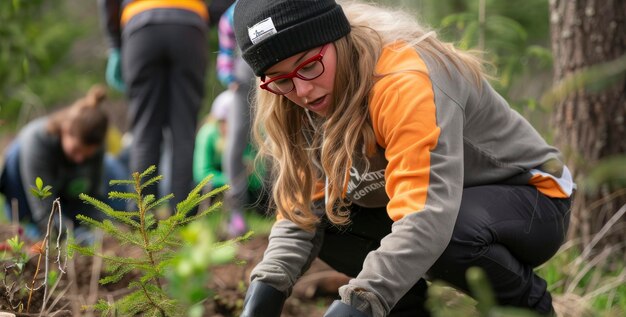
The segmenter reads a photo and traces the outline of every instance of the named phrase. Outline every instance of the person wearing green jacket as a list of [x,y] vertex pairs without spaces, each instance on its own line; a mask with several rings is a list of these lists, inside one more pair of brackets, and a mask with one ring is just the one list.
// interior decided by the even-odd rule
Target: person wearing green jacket
[[[199,130],[196,137],[195,144],[193,166],[193,174],[194,180],[197,184],[209,175],[214,175],[210,183],[212,188],[217,188],[229,184],[229,180],[222,167],[222,160],[226,145],[226,140],[228,125],[227,119],[230,108],[235,101],[235,93],[231,90],[226,90],[219,95],[213,102],[210,113],[206,121]],[[255,168],[254,161],[256,152],[250,143],[244,151],[243,160],[248,170],[248,196],[254,199],[259,196],[262,190],[262,181],[260,177],[263,169]],[[245,229],[245,223],[241,214],[237,214],[230,219],[229,228],[229,234],[236,235]]]

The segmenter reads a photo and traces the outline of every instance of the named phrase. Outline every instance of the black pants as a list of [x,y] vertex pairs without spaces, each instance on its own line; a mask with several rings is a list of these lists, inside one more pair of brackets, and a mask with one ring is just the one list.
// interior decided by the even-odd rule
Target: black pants
[[[205,73],[207,62],[206,31],[191,25],[165,24],[149,24],[131,32],[124,31],[122,52],[124,80],[128,86],[129,108],[128,117],[133,138],[130,153],[130,172],[142,172],[151,165],[156,165],[159,169],[169,170],[170,175],[163,175],[171,181],[171,189],[166,189],[167,193],[172,192],[174,197],[169,203],[174,206],[185,198],[193,186],[192,171],[193,155],[198,112],[204,95]],[[167,132],[171,133],[171,148],[172,158],[170,167],[159,166],[164,137]],[[150,186],[145,189],[146,194],[157,194],[157,186]]]
[[[556,199],[547,197],[530,186],[488,185],[464,189],[461,205],[451,241],[441,256],[428,271],[429,280],[442,280],[469,294],[465,277],[466,269],[475,266],[482,268],[486,273],[500,305],[526,307],[541,313],[549,313],[552,309],[552,300],[545,281],[533,272],[533,268],[545,262],[555,254],[564,240],[569,223],[570,199]],[[319,257],[337,270],[353,277],[357,276],[367,253],[377,248],[382,238],[391,231],[392,222],[388,217],[385,208],[369,209],[355,206],[351,215],[352,224],[346,228],[339,229],[330,225],[326,230],[324,241]],[[390,316],[429,316],[428,311],[424,308],[427,286],[425,279],[421,279],[392,309]]]

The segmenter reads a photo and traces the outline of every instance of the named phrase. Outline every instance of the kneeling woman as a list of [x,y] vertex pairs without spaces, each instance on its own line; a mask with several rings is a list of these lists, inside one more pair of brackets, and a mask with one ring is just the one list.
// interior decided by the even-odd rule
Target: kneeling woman
[[[85,97],[78,100],[72,105],[47,116],[34,120],[22,128],[17,138],[9,147],[5,157],[5,163],[0,184],[0,189],[5,196],[8,203],[16,199],[20,222],[25,223],[27,234],[33,239],[45,231],[53,199],[60,198],[63,214],[74,221],[77,214],[81,214],[99,219],[101,213],[93,209],[78,198],[79,193],[85,193],[100,199],[103,189],[102,182],[104,163],[104,144],[108,123],[107,115],[99,105],[105,97],[106,91],[103,86],[94,86]],[[41,178],[45,184],[52,186],[52,195],[42,201],[30,194],[30,189],[34,184],[37,177]]]
[[256,98],[255,130],[261,151],[273,161],[273,197],[278,215],[263,259],[253,270],[243,316],[278,316],[293,285],[316,256],[353,278],[339,290],[341,299],[330,306],[325,316],[427,316],[423,304],[426,286],[424,278],[441,279],[466,292],[465,271],[474,265],[486,271],[500,304],[527,307],[545,315],[552,313],[552,300],[545,281],[532,270],[553,256],[563,241],[568,226],[570,198],[574,185],[558,150],[548,145],[528,122],[511,108],[483,77],[480,60],[441,41],[406,14],[356,2],[337,5],[334,0],[300,1],[238,0],[234,15],[237,40],[244,58],[261,79]]

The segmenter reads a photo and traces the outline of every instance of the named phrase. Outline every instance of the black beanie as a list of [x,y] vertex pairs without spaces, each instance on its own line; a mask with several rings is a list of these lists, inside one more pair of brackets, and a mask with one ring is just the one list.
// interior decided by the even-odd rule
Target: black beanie
[[236,39],[245,61],[250,65],[257,76],[262,76],[268,68],[281,61],[296,54],[336,40],[350,33],[350,25],[341,7],[333,0],[238,0],[234,12],[234,24]]

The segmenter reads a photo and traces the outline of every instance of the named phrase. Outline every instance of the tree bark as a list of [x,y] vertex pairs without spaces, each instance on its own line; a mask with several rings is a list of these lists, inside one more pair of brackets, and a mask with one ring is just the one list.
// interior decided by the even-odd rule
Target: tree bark
[[[572,211],[572,220],[570,226],[570,238],[581,238],[586,245],[608,220],[626,201],[626,190],[603,184],[589,192],[584,187],[583,181],[591,169],[603,159],[614,155],[626,153],[626,81],[622,80],[608,88],[593,93],[581,89],[570,93],[566,98],[555,105],[552,120],[556,128],[555,144],[562,150],[568,166],[572,171],[579,186]],[[614,60],[626,54],[626,0],[550,0],[552,46],[554,58],[555,83],[584,68]],[[626,241],[626,227],[623,220],[611,228],[610,236],[603,240],[609,244],[613,244]]]

